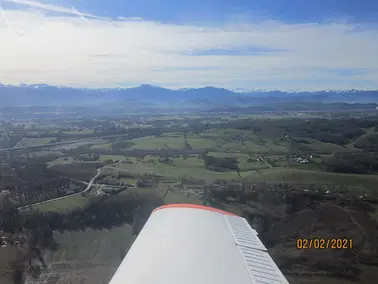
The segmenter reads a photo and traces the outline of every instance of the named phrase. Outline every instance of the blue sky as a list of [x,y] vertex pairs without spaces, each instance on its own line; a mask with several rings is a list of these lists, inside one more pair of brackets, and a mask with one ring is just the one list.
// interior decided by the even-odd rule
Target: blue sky
[[0,0],[0,38],[5,39],[0,54],[0,81],[11,84],[26,83],[44,83],[83,87],[113,87],[146,83],[175,88],[211,85],[229,88],[297,90],[361,88],[359,89],[378,89],[378,0],[238,0],[233,1],[195,0],[190,1],[152,0],[123,1],[119,0],[42,0],[37,2],[28,0]]
[[268,17],[289,23],[296,23],[317,22],[337,17],[346,18],[352,17],[354,21],[361,22],[367,22],[378,21],[378,2],[374,0],[231,0],[227,1],[221,0],[186,0],[182,1],[168,0],[98,0],[47,0],[39,2],[46,4],[57,4],[66,7],[74,7],[80,11],[89,13],[100,16],[113,18],[120,17],[139,17],[150,20],[178,22],[183,21],[224,21],[229,19],[233,15],[256,15]]

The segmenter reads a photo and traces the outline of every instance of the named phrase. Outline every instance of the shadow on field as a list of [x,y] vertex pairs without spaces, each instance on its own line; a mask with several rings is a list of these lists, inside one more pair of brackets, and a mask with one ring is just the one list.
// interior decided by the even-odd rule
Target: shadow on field
[[[55,252],[59,251],[60,244],[55,239],[54,231],[61,235],[65,232],[85,231],[89,229],[98,230],[107,230],[127,224],[132,225],[132,237],[130,241],[131,243],[141,230],[151,213],[155,208],[162,205],[163,201],[157,195],[143,194],[121,194],[112,196],[104,196],[100,199],[94,201],[84,208],[79,208],[67,213],[28,211],[21,214],[16,210],[10,210],[9,214],[5,216],[5,222],[2,224],[5,232],[12,241],[12,248],[18,250],[17,245],[22,245],[24,252],[23,257],[19,256],[12,264],[13,283],[24,283],[23,279],[26,275],[37,280],[42,273],[47,267],[42,253],[48,251]],[[129,247],[129,243],[124,245],[128,247],[120,248],[120,257],[124,257]]]

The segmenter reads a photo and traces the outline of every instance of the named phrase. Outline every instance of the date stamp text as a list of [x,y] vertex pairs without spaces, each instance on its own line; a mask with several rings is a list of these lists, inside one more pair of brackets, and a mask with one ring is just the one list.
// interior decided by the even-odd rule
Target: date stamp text
[[342,238],[298,238],[296,241],[296,248],[299,249],[352,249],[353,247],[353,241],[352,239]]

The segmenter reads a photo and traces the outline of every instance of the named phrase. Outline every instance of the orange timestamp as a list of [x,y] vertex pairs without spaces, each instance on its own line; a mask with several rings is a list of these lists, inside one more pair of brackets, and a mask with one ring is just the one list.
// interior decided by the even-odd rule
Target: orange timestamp
[[342,238],[298,238],[296,241],[296,248],[299,249],[352,249],[353,247],[353,241],[352,239]]

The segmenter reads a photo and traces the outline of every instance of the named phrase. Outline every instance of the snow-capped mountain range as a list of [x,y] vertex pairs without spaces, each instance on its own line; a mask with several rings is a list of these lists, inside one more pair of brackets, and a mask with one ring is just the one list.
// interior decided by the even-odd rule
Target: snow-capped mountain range
[[0,84],[0,94],[1,106],[40,105],[87,105],[100,104],[106,102],[112,103],[157,104],[161,105],[178,104],[183,104],[203,106],[203,105],[222,106],[237,106],[262,105],[276,103],[306,102],[323,103],[378,103],[378,90],[335,90],[313,91],[290,91],[247,89],[238,88],[236,89],[226,89],[209,86],[201,88],[184,88],[175,90],[144,84],[137,87],[127,88],[102,88],[96,89],[76,88],[60,86],[51,86],[47,84],[31,84],[33,85],[21,84],[16,86]]

